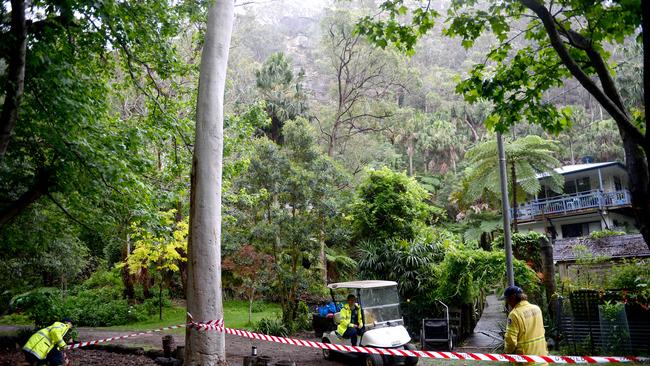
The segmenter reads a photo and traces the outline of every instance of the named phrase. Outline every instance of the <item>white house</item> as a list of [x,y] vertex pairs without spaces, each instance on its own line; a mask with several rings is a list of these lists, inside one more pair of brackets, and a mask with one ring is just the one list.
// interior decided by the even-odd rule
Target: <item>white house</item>
[[564,193],[556,193],[549,189],[547,184],[548,174],[538,175],[542,188],[541,192],[535,197],[517,207],[517,225],[520,232],[538,231],[542,233],[546,232],[558,239],[585,236],[592,232],[605,229],[614,230],[633,227],[635,222],[631,211],[631,205],[627,174],[624,165],[618,162],[603,162],[563,166],[554,170],[565,178]]

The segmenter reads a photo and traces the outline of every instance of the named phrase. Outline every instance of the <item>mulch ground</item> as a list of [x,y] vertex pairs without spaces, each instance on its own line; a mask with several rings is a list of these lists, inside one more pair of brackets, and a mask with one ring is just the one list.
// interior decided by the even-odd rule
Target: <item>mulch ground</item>
[[[132,355],[120,354],[96,350],[72,350],[67,353],[74,365],[95,366],[105,365],[110,366],[133,366],[142,365],[147,366],[156,364],[153,360],[143,355]],[[5,350],[0,352],[0,366],[28,366],[22,353],[17,350]]]

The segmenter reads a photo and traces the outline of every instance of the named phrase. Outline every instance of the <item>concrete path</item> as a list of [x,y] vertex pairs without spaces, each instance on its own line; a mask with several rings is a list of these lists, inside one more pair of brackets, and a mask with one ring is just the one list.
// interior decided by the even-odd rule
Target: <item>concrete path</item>
[[458,349],[459,351],[474,352],[490,352],[497,347],[503,342],[503,337],[502,333],[505,329],[506,316],[504,312],[504,305],[503,301],[499,300],[497,295],[488,295],[486,301],[486,306],[481,317],[478,322],[472,335],[466,339]]

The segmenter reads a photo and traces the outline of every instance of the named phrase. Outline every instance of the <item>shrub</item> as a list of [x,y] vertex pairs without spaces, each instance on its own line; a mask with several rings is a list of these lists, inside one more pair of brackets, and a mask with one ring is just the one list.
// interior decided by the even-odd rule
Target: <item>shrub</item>
[[122,290],[124,286],[119,270],[120,269],[114,268],[109,270],[105,268],[100,267],[97,271],[93,272],[89,278],[82,283],[81,288],[87,289],[100,288],[107,287]]
[[139,309],[128,304],[127,300],[121,298],[119,290],[107,288],[87,290],[82,290],[75,296],[70,296],[65,299],[65,309],[66,315],[70,317],[80,326],[88,326],[92,327],[121,325],[143,319],[143,314]]
[[608,287],[619,289],[635,290],[640,283],[642,287],[650,286],[650,262],[643,260],[638,260],[640,261],[626,262],[612,267],[609,277]]
[[126,300],[122,299],[118,289],[104,288],[89,290],[82,290],[75,294],[64,297],[58,289],[48,288],[40,288],[17,296],[12,299],[11,305],[14,311],[24,310],[37,327],[48,326],[55,321],[59,321],[64,317],[69,317],[74,321],[75,325],[92,327],[120,325],[139,320],[144,318],[142,311],[137,307],[130,306]]
[[[139,307],[143,312],[150,316],[158,314],[160,310],[160,302],[157,296],[152,298],[144,300],[144,302]],[[164,308],[172,306],[170,301],[166,290],[164,292],[163,290],[162,307]]]
[[[426,200],[429,195],[414,178],[408,176],[404,173],[395,172],[387,168],[369,171],[367,176],[357,189],[357,198],[352,206],[352,223],[355,233],[355,238],[359,240],[377,240],[382,241],[393,238],[398,238],[408,240],[414,239],[419,231],[434,215],[432,207],[427,204]],[[436,210],[435,215],[440,214],[440,210]]]
[[11,300],[10,305],[13,312],[22,311],[26,312],[37,327],[47,326],[55,321],[59,321],[65,316],[64,311],[64,307],[61,294],[59,290],[55,288],[38,288],[31,291],[17,295]]
[[625,235],[627,233],[620,231],[615,231],[604,229],[605,230],[594,231],[588,236],[592,239],[599,239],[611,236]]
[[296,312],[296,319],[294,323],[294,331],[305,330],[311,329],[312,321],[312,313],[306,303],[301,300],[298,304]]
[[254,329],[255,332],[269,335],[286,337],[290,334],[289,330],[285,325],[280,319],[274,319],[262,318],[256,325]]
[[252,306],[252,312],[255,313],[259,313],[265,311],[266,307],[267,309],[267,304],[261,301],[255,301]]
[[[542,267],[540,241],[544,236],[543,234],[533,231],[526,233],[512,233],[512,248],[514,257],[528,263],[532,263],[532,268],[540,272]],[[504,247],[504,239],[503,235],[498,235],[492,243],[493,250],[498,250],[502,251]]]
[[[435,278],[429,286],[433,285],[431,294],[446,303],[453,304],[472,303],[480,294],[480,290],[489,288],[498,285],[503,286],[505,267],[505,254],[501,252],[488,252],[481,250],[455,250],[447,253],[444,260],[435,268]],[[526,291],[529,296],[538,296],[540,292],[540,281],[535,272],[520,260],[514,260],[513,263],[515,279],[515,283]]]

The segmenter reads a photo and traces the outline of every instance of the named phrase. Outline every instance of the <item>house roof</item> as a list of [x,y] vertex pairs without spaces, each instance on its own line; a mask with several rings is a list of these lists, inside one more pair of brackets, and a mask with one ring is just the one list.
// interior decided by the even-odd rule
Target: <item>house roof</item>
[[[626,167],[620,162],[600,162],[602,163],[597,163],[579,164],[562,166],[562,167],[554,169],[557,174],[564,175],[579,172],[586,171],[613,166],[618,166],[623,169]],[[548,173],[542,173],[535,176],[538,178],[543,178],[548,176]]]
[[581,245],[585,247],[587,251],[595,257],[624,258],[645,257],[650,257],[650,251],[643,238],[640,234],[634,234],[630,235],[623,235],[611,236],[598,239],[592,239],[587,237],[560,239],[555,241],[553,248],[554,261],[559,262],[575,261],[580,253],[576,253],[575,247]]

